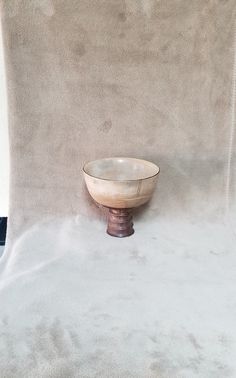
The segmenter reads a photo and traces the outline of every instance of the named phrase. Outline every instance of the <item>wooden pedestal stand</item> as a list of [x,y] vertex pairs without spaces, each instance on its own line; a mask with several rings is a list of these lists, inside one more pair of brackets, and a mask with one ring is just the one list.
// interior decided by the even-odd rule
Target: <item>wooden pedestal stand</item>
[[132,235],[134,232],[132,218],[132,209],[121,209],[109,208],[108,219],[108,223],[107,232],[109,235],[122,238],[122,237],[126,237]]

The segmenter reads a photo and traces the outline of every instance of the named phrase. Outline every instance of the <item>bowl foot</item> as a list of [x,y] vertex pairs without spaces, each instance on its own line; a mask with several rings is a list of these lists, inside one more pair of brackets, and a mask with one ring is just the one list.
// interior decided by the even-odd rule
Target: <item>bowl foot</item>
[[132,210],[130,209],[121,209],[109,208],[108,220],[107,233],[112,236],[119,237],[126,237],[132,235],[134,232],[132,218]]

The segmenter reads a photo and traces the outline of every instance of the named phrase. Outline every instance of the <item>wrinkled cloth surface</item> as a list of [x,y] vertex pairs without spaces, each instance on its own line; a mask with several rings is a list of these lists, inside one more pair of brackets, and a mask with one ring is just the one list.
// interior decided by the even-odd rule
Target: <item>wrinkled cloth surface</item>
[[[6,249],[0,261],[0,376],[6,378],[91,378],[95,377],[176,378],[234,378],[236,374],[235,354],[236,350],[236,279],[235,232],[236,228],[235,111],[236,96],[235,1],[139,0],[66,1],[62,0],[2,0],[1,17],[7,75],[10,148],[10,208]],[[130,156],[150,160],[161,166],[157,189],[151,202],[134,213],[135,234],[129,238],[117,239],[106,235],[105,210],[96,206],[88,195],[84,185],[81,170],[86,161],[109,156]]]

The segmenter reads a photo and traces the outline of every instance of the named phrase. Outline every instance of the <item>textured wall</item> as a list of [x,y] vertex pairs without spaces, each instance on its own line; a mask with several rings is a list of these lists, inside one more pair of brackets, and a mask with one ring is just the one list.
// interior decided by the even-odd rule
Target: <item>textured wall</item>
[[[12,0],[3,2],[3,20],[8,77],[11,153],[11,215],[11,229],[13,233],[27,223],[46,215],[88,213],[95,210],[85,191],[81,174],[81,167],[86,160],[113,155],[141,157],[155,161],[161,168],[158,190],[146,216],[189,216],[214,218],[224,213],[226,187],[230,185],[230,208],[233,194],[233,178],[227,181],[228,153],[232,131],[231,102],[233,75],[233,47],[235,0],[222,1],[156,0],[51,0],[35,1]],[[234,168],[234,156],[231,162],[231,172]]]

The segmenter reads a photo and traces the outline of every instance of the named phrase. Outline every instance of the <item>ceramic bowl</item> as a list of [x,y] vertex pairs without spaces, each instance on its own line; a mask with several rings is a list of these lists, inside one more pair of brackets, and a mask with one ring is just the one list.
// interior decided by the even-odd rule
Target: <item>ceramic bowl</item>
[[96,202],[106,207],[117,209],[127,209],[137,207],[149,201],[154,191],[159,171],[159,167],[148,161],[140,159],[119,157],[114,157],[112,158],[106,158],[89,162],[84,165],[83,170],[85,180],[89,193]]

